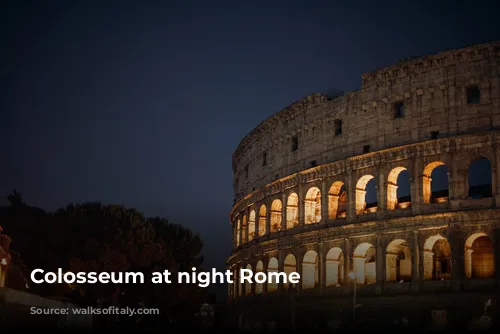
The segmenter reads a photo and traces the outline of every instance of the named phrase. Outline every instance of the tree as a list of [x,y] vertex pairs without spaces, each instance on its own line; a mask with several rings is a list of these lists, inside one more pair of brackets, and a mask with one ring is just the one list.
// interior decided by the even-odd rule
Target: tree
[[16,189],[15,188],[11,194],[7,196],[7,200],[10,202],[11,206],[16,208],[25,207],[26,205],[22,198],[21,194],[16,191]]
[[[42,210],[27,206],[22,200],[20,194],[15,191],[9,197],[12,207],[0,209],[0,215],[6,223],[6,233],[10,234],[16,249],[22,256],[25,266],[31,269],[40,268],[47,272],[56,272],[58,268],[73,272],[143,272],[145,280],[143,284],[122,284],[118,286],[111,284],[30,284],[30,289],[33,293],[54,297],[70,297],[73,302],[82,306],[96,305],[99,299],[105,303],[119,302],[121,306],[137,307],[142,302],[146,307],[159,308],[163,311],[163,317],[148,316],[145,321],[182,318],[190,323],[189,319],[199,308],[204,299],[204,290],[195,284],[176,284],[176,271],[191,271],[191,267],[200,268],[204,260],[200,255],[204,243],[199,236],[183,226],[169,223],[165,218],[147,218],[136,210],[119,205],[103,205],[99,202],[72,204],[53,213],[46,213]],[[151,284],[151,272],[162,272],[166,270],[173,272],[171,284]]]

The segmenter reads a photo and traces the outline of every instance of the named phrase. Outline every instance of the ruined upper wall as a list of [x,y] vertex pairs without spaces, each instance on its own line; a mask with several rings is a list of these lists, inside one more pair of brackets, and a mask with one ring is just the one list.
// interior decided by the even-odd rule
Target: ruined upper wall
[[[412,59],[362,75],[363,84],[360,90],[334,99],[322,94],[315,94],[293,104],[264,121],[241,141],[233,156],[234,185],[235,201],[256,189],[277,179],[314,166],[362,154],[368,145],[371,152],[383,149],[431,139],[437,137],[445,137],[500,127],[500,41],[488,43]],[[467,104],[466,87],[477,84],[481,95],[479,104]],[[404,102],[404,117],[395,117],[395,104]],[[339,136],[335,134],[335,120],[342,120],[342,132]],[[292,152],[292,139],[296,135],[298,139],[298,149]]]

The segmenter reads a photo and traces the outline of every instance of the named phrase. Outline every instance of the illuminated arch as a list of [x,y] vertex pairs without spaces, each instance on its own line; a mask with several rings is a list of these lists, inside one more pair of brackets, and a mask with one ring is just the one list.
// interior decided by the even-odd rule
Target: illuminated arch
[[286,210],[287,210],[286,217],[286,229],[290,229],[298,225],[299,223],[299,200],[298,195],[294,192],[293,192],[288,196]]
[[[295,256],[292,254],[288,254],[285,259],[284,262],[284,271],[289,277],[289,274],[297,271],[297,262]],[[289,288],[289,283],[284,281],[283,285],[283,289],[285,290]],[[292,288],[296,285],[292,283]]]
[[305,224],[310,224],[319,223],[321,220],[321,193],[320,189],[316,187],[312,187],[307,191],[304,203],[304,210]]
[[267,222],[267,210],[265,205],[264,204],[260,206],[259,213],[258,232],[258,236],[263,236],[266,234],[267,228],[266,224]]
[[347,194],[344,183],[341,181],[335,181],[331,186],[328,193],[328,219],[345,218],[347,209]]
[[412,265],[410,248],[406,240],[402,239],[395,239],[388,244],[386,251],[386,282],[392,282],[411,281],[412,271]]
[[[272,257],[269,261],[267,271],[269,273],[273,272],[277,272],[279,271],[278,260],[274,257]],[[267,292],[273,292],[277,291],[278,287],[278,283],[275,279],[271,279],[267,281]]]
[[494,244],[491,238],[485,232],[477,232],[468,237],[465,243],[465,251],[464,258],[465,274],[468,279],[478,279],[495,278],[495,265]]
[[282,216],[282,202],[278,199],[276,199],[272,202],[271,207],[271,217],[270,221],[271,225],[271,232],[276,232],[281,230]]
[[343,284],[344,272],[344,258],[343,253],[341,248],[337,247],[332,247],[328,252],[326,256],[326,285],[327,287],[340,285]]
[[368,243],[360,243],[354,251],[354,255],[353,262],[355,276],[358,284],[372,284],[376,283],[376,252],[375,248],[372,244]]
[[302,265],[302,278],[301,276],[302,284],[302,289],[311,289],[318,285],[318,257],[317,253],[313,250],[308,250],[305,254],[303,258]]
[[[356,185],[356,215],[360,215],[365,213],[367,208],[366,198],[367,190],[366,190],[368,183],[372,181],[375,182],[375,179],[373,175],[363,175],[358,181]],[[376,212],[376,207],[375,210]]]
[[424,280],[436,280],[451,279],[451,268],[452,264],[451,259],[451,247],[446,238],[439,234],[428,237],[424,244]]
[[447,185],[445,189],[437,189],[432,182],[432,179],[436,173],[439,173],[439,169],[441,169],[441,176],[446,178],[446,184],[448,184],[447,167],[444,162],[440,161],[435,161],[426,165],[423,171],[422,181],[423,183],[423,195],[422,193],[424,203],[428,204],[433,202],[437,202],[439,203],[448,201],[448,193],[449,185]]
[[255,236],[256,226],[256,215],[255,210],[252,209],[250,212],[248,222],[248,240],[249,242],[253,240]]

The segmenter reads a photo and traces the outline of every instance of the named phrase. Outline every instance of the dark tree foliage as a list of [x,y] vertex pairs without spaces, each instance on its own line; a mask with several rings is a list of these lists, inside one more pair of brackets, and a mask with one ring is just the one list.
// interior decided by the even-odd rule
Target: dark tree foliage
[[[143,272],[145,278],[144,283],[115,285],[111,284],[33,284],[25,272],[30,292],[58,298],[70,298],[73,302],[82,306],[105,304],[136,307],[141,303],[149,308],[160,308],[163,316],[155,318],[187,321],[198,310],[205,297],[204,290],[195,284],[176,284],[176,271],[190,271],[194,267],[199,269],[204,259],[200,255],[203,243],[199,236],[184,226],[173,224],[161,217],[147,218],[136,210],[117,205],[103,205],[99,202],[70,205],[53,213],[46,213],[42,210],[27,206],[22,200],[20,194],[15,192],[9,197],[12,206],[0,209],[0,224],[13,241],[11,247],[22,258],[23,266],[30,269],[40,268],[46,271],[55,271],[59,268],[73,272]],[[171,284],[151,284],[151,272],[162,272],[167,269],[173,273]]]

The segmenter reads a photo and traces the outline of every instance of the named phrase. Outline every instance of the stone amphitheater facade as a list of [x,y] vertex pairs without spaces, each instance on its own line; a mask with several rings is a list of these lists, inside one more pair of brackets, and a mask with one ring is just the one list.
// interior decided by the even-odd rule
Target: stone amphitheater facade
[[[323,94],[313,94],[293,104],[264,121],[243,139],[232,156],[235,200],[230,216],[233,232],[233,251],[227,261],[227,267],[238,277],[239,268],[251,269],[255,272],[299,272],[302,278],[296,287],[285,283],[229,284],[229,298],[232,309],[247,326],[290,326],[290,314],[308,313],[309,325],[348,322],[352,314],[353,289],[364,306],[354,312],[372,318],[376,309],[392,308],[400,316],[422,320],[423,315],[409,315],[403,311],[409,304],[429,305],[428,323],[448,325],[465,321],[456,308],[462,304],[484,313],[483,297],[464,297],[486,292],[496,301],[500,285],[500,247],[494,247],[500,240],[500,42],[493,42],[402,61],[392,66],[363,74],[361,90],[334,97]],[[479,161],[489,168],[481,192],[471,191],[470,170]],[[447,187],[436,190],[433,184],[434,173],[439,168],[447,181]],[[397,189],[402,175],[408,178],[409,196],[399,197]],[[366,194],[368,182],[374,183],[376,200],[367,204]],[[337,309],[340,321],[333,318]]]

